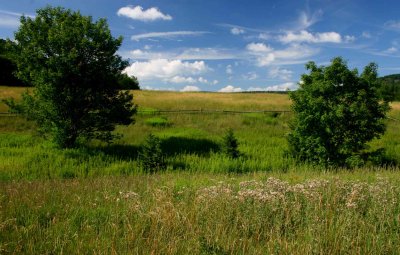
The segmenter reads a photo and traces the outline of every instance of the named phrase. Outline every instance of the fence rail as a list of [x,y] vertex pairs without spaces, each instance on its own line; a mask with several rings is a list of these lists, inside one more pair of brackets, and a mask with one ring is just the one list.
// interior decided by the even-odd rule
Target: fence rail
[[[224,110],[209,110],[197,109],[195,110],[150,110],[138,111],[137,114],[144,115],[152,115],[167,114],[171,113],[182,114],[210,114],[214,113],[231,114],[236,114],[257,113],[290,113],[293,111],[287,110],[262,110],[246,111]],[[16,117],[19,115],[15,113],[4,112],[0,112],[0,117]],[[395,118],[389,117],[388,115],[388,119],[393,121],[400,122],[400,120]]]
[[[292,111],[286,110],[260,110],[248,111],[226,110],[217,110],[199,109],[195,109],[189,110],[191,109],[187,110],[140,110],[136,113],[142,115],[152,115],[167,114],[171,113],[182,114],[208,114],[217,113],[236,114],[257,113],[289,113]],[[0,117],[15,117],[19,115],[16,113],[0,112]]]

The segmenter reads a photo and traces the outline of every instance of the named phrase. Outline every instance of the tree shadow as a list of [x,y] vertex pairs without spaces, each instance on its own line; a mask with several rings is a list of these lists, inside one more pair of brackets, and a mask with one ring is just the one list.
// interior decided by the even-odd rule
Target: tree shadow
[[208,156],[212,152],[216,152],[220,150],[220,148],[218,144],[210,140],[206,139],[185,138],[183,137],[169,137],[162,140],[161,145],[162,151],[168,156],[179,154],[195,154],[203,156]]

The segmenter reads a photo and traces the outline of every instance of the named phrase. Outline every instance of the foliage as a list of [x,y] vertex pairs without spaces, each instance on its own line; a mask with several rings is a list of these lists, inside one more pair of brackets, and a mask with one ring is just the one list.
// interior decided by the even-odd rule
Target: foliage
[[389,101],[400,101],[400,74],[392,74],[394,75],[389,75],[379,78],[380,82],[381,80],[381,85],[380,92],[383,97],[384,98]]
[[118,91],[118,79],[121,75],[121,71],[129,64],[116,54],[123,38],[113,38],[107,24],[103,18],[93,23],[91,16],[82,16],[79,12],[75,12],[61,8],[46,7],[38,10],[35,18],[21,17],[21,26],[15,34],[16,44],[14,55],[15,60],[18,66],[18,77],[34,85],[33,95],[25,93],[22,102],[24,113],[31,119],[36,121],[44,133],[49,133],[60,147],[72,147],[76,145],[78,139],[99,139],[109,142],[115,137],[112,132],[117,124],[127,125],[133,122],[132,115],[137,111],[132,102],[132,95],[126,91]]
[[119,89],[130,90],[138,90],[140,89],[138,80],[137,79],[135,76],[129,76],[125,73],[121,73],[123,74],[118,75],[118,85]]
[[231,129],[231,128],[227,130],[223,138],[223,142],[222,147],[224,154],[233,159],[238,158],[240,155],[238,148],[239,145],[237,139],[234,134],[233,129]]
[[139,154],[139,160],[142,167],[146,172],[158,172],[158,171],[166,169],[165,155],[163,153],[161,147],[161,142],[159,138],[152,134],[149,134],[146,139],[144,144],[142,145],[141,150]]
[[385,129],[385,114],[389,110],[388,103],[382,101],[377,92],[379,85],[377,78],[377,66],[373,62],[365,67],[363,73],[359,76],[357,70],[349,70],[344,60],[339,57],[332,60],[331,65],[318,67],[314,62],[310,62],[305,66],[311,72],[302,76],[299,89],[291,93],[290,97],[293,102],[292,108],[295,114],[292,130],[288,137],[291,153],[298,159],[325,165],[342,166],[352,166],[354,162],[358,166],[361,160],[360,153],[367,148],[366,143],[384,133]]
[[15,86],[24,86],[28,85],[26,84],[15,76],[15,72],[17,71],[17,67],[15,62],[10,54],[10,52],[12,48],[14,43],[10,41],[7,41],[3,39],[0,39],[0,84],[2,85]]

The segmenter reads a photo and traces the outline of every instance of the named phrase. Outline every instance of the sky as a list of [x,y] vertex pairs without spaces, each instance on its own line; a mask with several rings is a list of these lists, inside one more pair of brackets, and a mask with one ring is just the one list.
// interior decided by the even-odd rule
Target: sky
[[400,0],[278,0],[274,1],[262,0],[119,0],[0,0],[0,38],[14,38],[14,32],[18,29],[20,16],[25,15],[34,18],[36,10],[48,5],[65,7],[91,16],[95,19],[106,18],[114,37],[123,36],[124,40],[118,52],[124,59],[129,59],[130,65],[125,72],[138,78],[141,88],[152,90],[197,91],[239,92],[244,91],[276,91],[295,90],[302,74],[307,72],[304,65],[309,61],[313,61],[320,65],[329,65],[330,59],[341,55],[347,62],[350,69],[357,68],[361,73],[364,66],[371,62],[378,63],[380,76],[396,73],[400,73]]

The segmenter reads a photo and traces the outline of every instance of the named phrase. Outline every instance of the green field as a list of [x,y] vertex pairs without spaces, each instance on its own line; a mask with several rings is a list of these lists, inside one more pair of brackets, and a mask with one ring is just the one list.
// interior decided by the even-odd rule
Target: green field
[[[286,94],[250,93],[190,93],[138,91],[133,94],[140,111],[134,125],[116,128],[125,136],[111,145],[94,142],[76,149],[60,150],[35,132],[35,124],[18,117],[0,117],[0,254],[108,253],[125,254],[280,254],[312,253],[329,254],[397,254],[400,249],[400,176],[397,166],[379,166],[369,165],[361,169],[329,169],[308,165],[299,165],[286,155],[286,138],[292,113],[210,113],[209,110],[253,111],[268,110],[290,110],[290,102]],[[140,146],[150,132],[161,139],[163,151],[166,155],[167,171],[155,174],[145,174],[137,160]],[[370,143],[371,149],[385,148],[387,157],[400,163],[400,140],[399,134],[400,103],[393,103],[386,135]],[[240,158],[233,160],[223,155],[220,148],[222,137],[228,128],[232,128],[239,141]],[[13,97],[17,98],[24,88],[0,87],[0,98]],[[159,110],[203,110],[205,113],[158,113]],[[0,105],[0,113],[7,110],[5,105]]]

